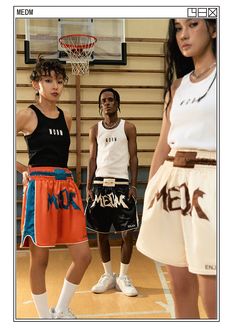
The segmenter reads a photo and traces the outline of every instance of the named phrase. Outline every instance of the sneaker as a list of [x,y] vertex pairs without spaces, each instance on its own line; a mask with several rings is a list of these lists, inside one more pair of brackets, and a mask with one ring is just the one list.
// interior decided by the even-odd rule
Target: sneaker
[[77,319],[77,317],[73,314],[69,308],[66,310],[62,312],[58,312],[58,314],[55,310],[55,308],[51,308],[50,310],[51,318],[54,319]]
[[93,286],[91,290],[94,293],[102,293],[110,289],[111,289],[115,288],[116,280],[116,275],[114,274],[103,274],[96,285]]
[[138,294],[137,290],[136,289],[132,284],[131,280],[129,279],[127,275],[123,275],[116,278],[116,288],[118,291],[122,291],[126,296],[137,296]]

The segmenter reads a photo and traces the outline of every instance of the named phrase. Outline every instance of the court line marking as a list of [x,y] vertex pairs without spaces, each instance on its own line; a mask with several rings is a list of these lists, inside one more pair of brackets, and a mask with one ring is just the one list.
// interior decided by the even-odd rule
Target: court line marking
[[[111,313],[91,314],[81,314],[77,316],[81,318],[83,317],[87,318],[102,317],[116,316],[135,315],[161,314],[170,314],[171,318],[175,318],[174,308],[174,304],[173,299],[170,293],[170,290],[168,284],[169,280],[166,280],[164,273],[166,272],[165,267],[159,263],[155,262],[155,266],[161,282],[163,291],[167,302],[167,304],[160,302],[156,301],[155,303],[158,304],[164,308],[163,310],[150,311],[130,312],[115,312]],[[81,294],[86,293],[90,293],[90,290],[87,290],[83,291],[79,290],[74,293],[79,293]],[[31,300],[26,301],[22,303],[25,304],[29,304],[34,302]],[[62,251],[67,249],[53,249],[53,251]],[[114,246],[113,248],[119,248],[118,246]],[[23,253],[22,250],[21,253]],[[118,293],[120,292],[115,292]]]
[[159,301],[154,302],[159,305],[164,308],[164,309],[168,311],[169,314],[169,309],[168,305],[160,301],[158,302]]
[[102,317],[119,316],[136,315],[140,315],[157,314],[168,314],[169,312],[165,310],[159,310],[155,311],[151,311],[127,312],[117,312],[109,313],[91,314],[77,314],[76,316],[79,318],[89,318]]
[[[92,293],[92,291],[90,290],[79,290],[74,293],[76,294],[85,294],[87,293],[95,295],[99,295],[102,293]],[[120,291],[121,292],[117,291],[113,291],[113,294],[124,294]],[[140,297],[143,295],[138,294],[139,298]]]
[[[50,252],[54,251],[58,252],[63,251],[67,252],[68,250],[68,248],[67,247],[61,248],[52,247],[48,249],[50,250]],[[16,251],[17,255],[18,253],[23,255],[23,253],[25,254],[30,252],[29,249],[17,249]],[[94,250],[98,250],[98,247],[90,247],[91,251]],[[111,246],[111,248],[115,248],[120,249],[120,246]]]
[[26,300],[28,301],[24,301],[23,304],[26,304],[24,305],[29,304],[33,303],[33,300]]
[[76,294],[80,294],[91,293],[91,290],[79,290],[74,293]]
[[174,305],[173,297],[172,296],[170,292],[170,289],[167,282],[166,278],[162,269],[163,265],[155,261],[155,266],[159,277],[162,285],[163,290],[167,303],[168,308],[168,312],[170,313],[171,318],[175,318]]

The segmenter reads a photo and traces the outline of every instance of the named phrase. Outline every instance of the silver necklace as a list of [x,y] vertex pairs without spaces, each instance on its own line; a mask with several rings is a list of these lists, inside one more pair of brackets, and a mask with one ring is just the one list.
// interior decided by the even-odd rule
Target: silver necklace
[[216,65],[216,62],[213,63],[207,68],[202,72],[198,74],[196,74],[195,70],[193,71],[191,75],[195,78],[198,79],[200,78],[205,74],[212,68]]
[[120,120],[118,118],[117,121],[114,123],[110,125],[108,124],[104,121],[103,121],[105,128],[110,129],[111,129],[117,126]]

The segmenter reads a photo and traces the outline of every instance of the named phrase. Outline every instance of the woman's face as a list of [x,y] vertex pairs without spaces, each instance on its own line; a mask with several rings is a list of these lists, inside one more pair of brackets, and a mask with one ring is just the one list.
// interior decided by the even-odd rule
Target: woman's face
[[51,102],[57,102],[63,90],[64,85],[64,81],[62,76],[60,75],[57,76],[55,72],[53,71],[52,70],[50,74],[46,74],[42,76],[39,82],[34,82],[34,87],[39,93],[39,95]]
[[210,25],[208,29],[205,19],[175,19],[176,40],[178,44],[180,50],[182,54],[186,57],[198,57],[205,53],[205,52],[210,50],[212,53],[212,39],[216,37],[216,33]]

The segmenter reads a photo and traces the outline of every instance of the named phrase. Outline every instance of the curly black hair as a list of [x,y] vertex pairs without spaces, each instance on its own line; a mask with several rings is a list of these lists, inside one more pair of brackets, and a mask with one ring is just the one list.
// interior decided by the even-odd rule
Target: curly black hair
[[66,82],[68,81],[68,77],[66,73],[65,69],[60,61],[56,59],[45,59],[40,56],[39,56],[36,64],[30,76],[31,81],[40,81],[42,76],[49,75],[50,75],[53,70],[57,76],[60,75],[62,76],[64,81]]

